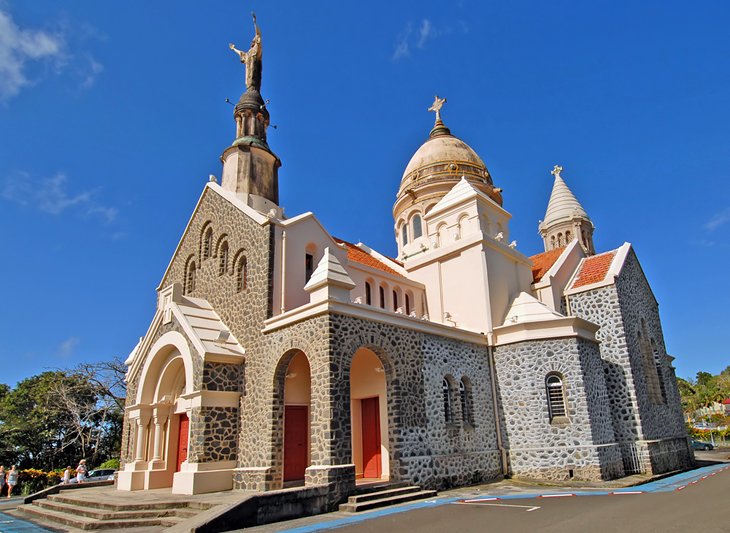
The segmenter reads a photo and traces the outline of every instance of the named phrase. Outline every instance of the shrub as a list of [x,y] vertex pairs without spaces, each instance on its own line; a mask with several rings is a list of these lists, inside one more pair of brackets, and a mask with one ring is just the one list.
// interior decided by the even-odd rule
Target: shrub
[[99,469],[111,469],[118,470],[120,466],[120,461],[118,458],[114,458],[106,461],[97,467]]

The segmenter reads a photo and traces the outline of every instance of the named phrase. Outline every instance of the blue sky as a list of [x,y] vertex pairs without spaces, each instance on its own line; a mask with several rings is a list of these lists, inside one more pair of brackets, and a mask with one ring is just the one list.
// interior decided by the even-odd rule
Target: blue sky
[[677,375],[691,377],[699,370],[718,372],[730,364],[725,334],[728,304],[727,266],[730,262],[730,147],[728,136],[730,80],[730,5],[726,2],[376,2],[194,2],[189,0],[125,3],[0,0],[0,226],[5,230],[0,265],[4,289],[0,325],[0,381],[10,384],[43,370],[128,354],[155,312],[155,289],[210,173],[220,176],[220,155],[235,133],[229,98],[235,101],[244,89],[244,69],[227,46],[230,41],[245,49],[253,36],[249,12],[255,8],[263,35],[264,65],[262,91],[277,129],[269,129],[269,145],[281,157],[280,200],[289,216],[312,210],[333,235],[352,241],[362,241],[387,254],[395,255],[391,210],[403,169],[430,129],[434,116],[426,111],[436,93],[449,99],[442,113],[446,124],[480,154],[504,195],[504,207],[512,213],[511,234],[527,256],[543,250],[536,230],[551,191],[553,164],[564,166],[563,176],[596,224],[595,243],[601,251],[632,241],[659,301],[668,351],[676,357]]

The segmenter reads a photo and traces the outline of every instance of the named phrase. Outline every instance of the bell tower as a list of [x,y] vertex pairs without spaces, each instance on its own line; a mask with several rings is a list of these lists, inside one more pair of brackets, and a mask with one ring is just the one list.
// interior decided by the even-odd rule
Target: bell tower
[[265,214],[272,209],[278,209],[278,169],[281,165],[279,158],[272,152],[267,143],[266,132],[270,122],[270,116],[260,92],[262,75],[262,44],[261,33],[253,13],[255,34],[248,51],[238,50],[232,42],[228,47],[238,55],[246,70],[246,89],[235,106],[233,114],[236,126],[236,136],[231,146],[226,149],[220,157],[223,164],[222,187],[233,192],[253,208]]

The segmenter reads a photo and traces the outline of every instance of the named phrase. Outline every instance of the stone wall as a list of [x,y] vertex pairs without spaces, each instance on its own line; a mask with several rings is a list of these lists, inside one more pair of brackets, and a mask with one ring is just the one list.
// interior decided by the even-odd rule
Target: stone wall
[[[498,387],[504,420],[505,446],[509,449],[510,467],[514,475],[521,477],[562,480],[574,477],[581,479],[609,479],[624,475],[620,452],[615,440],[609,410],[608,398],[598,348],[595,343],[579,338],[563,338],[520,342],[495,348],[495,359]],[[546,381],[549,374],[557,374],[563,382],[566,402],[566,417],[550,418]]]
[[[692,454],[688,449],[680,450],[682,441],[686,447],[686,435],[675,375],[667,357],[657,304],[635,254],[631,249],[615,284],[568,296],[571,313],[602,326],[597,334],[604,368],[615,434],[623,449],[625,467],[629,471],[633,468],[631,454],[638,453],[640,460],[639,470],[657,473],[689,466]],[[667,401],[657,402],[651,398],[640,346],[639,334],[643,322],[650,338],[654,340],[660,363],[659,377],[663,382]],[[673,465],[669,459],[670,455],[662,452],[669,448],[678,449]],[[665,439],[668,444],[657,444]],[[663,458],[654,457],[659,452]]]

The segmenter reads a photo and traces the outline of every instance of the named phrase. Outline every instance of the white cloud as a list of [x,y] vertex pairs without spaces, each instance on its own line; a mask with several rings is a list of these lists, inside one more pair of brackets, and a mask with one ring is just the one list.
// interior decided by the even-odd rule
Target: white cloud
[[59,173],[49,178],[34,179],[27,173],[22,172],[4,180],[0,189],[0,197],[21,205],[33,207],[43,212],[53,215],[60,215],[68,211],[80,213],[85,216],[98,216],[107,223],[113,222],[119,213],[117,208],[101,204],[98,200],[99,189],[95,189],[71,193],[68,189],[67,178],[65,174]]
[[403,30],[399,35],[396,41],[394,52],[392,56],[392,61],[397,61],[411,56],[411,53],[414,48],[419,49],[423,49],[427,48],[427,44],[434,39],[456,33],[465,34],[469,32],[469,28],[465,22],[461,20],[456,21],[456,25],[450,24],[446,24],[442,26],[436,26],[427,18],[422,18],[416,31],[412,22],[408,22]]
[[704,228],[709,231],[713,231],[726,224],[730,221],[730,207],[715,214],[708,222],[704,224]]
[[93,86],[98,76],[102,73],[104,69],[104,65],[97,61],[91,56],[89,59],[88,71],[87,69],[86,74],[81,84],[81,88],[89,88]]
[[431,22],[427,19],[423,19],[419,31],[419,38],[417,44],[417,48],[423,48],[431,35],[432,37],[432,27]]
[[7,100],[18,94],[22,88],[32,83],[26,72],[27,62],[45,59],[55,59],[60,66],[63,59],[64,40],[61,36],[40,30],[22,29],[16,25],[8,13],[0,10],[0,101]]
[[413,31],[412,24],[409,22],[406,27],[403,31],[399,36],[396,45],[392,59],[396,61],[410,56],[409,39]]
[[80,342],[80,339],[77,337],[71,337],[60,343],[58,350],[58,354],[62,357],[67,357],[71,355]]

